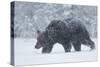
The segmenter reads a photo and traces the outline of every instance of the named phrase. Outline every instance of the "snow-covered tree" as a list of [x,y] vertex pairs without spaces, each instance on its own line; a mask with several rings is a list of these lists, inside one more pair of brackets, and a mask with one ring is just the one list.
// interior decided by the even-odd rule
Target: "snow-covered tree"
[[74,17],[78,18],[83,21],[83,22],[86,26],[90,33],[92,37],[96,37],[97,35],[97,26],[96,28],[97,24],[97,7],[95,6],[89,6],[75,5],[59,4],[43,3],[37,3],[33,2],[35,3],[27,2],[15,2],[15,11],[14,16],[15,14],[14,21],[14,33],[16,36],[17,37],[28,37],[28,38],[32,37],[36,37],[37,35],[36,31],[38,30],[43,31],[44,31],[46,27],[47,27],[50,22],[51,21],[55,19],[59,19],[62,20],[70,17]]

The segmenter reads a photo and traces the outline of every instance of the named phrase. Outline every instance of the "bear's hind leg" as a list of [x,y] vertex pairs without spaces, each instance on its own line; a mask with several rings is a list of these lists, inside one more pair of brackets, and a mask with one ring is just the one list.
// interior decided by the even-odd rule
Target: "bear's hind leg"
[[48,45],[50,46],[43,47],[42,52],[43,53],[50,53],[52,50],[53,46],[52,45]]
[[90,47],[92,49],[90,50],[95,49],[95,43],[89,38],[85,39],[84,39],[80,42],[83,44]]
[[76,41],[72,43],[75,50],[76,51],[81,51],[81,43],[77,41]]
[[91,46],[89,47],[92,49],[90,50],[95,49],[95,43],[90,39],[86,40],[87,44],[87,45]]

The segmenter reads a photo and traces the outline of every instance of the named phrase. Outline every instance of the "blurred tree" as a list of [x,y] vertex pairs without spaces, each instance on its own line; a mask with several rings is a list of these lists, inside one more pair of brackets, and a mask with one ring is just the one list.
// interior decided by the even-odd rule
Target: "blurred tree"
[[92,37],[96,37],[97,35],[97,29],[96,31],[97,27],[96,28],[97,24],[97,7],[93,6],[89,6],[75,5],[58,4],[42,3],[38,3],[22,2],[16,2],[15,5],[14,20],[14,35],[16,35],[18,37],[29,37],[27,38],[36,37],[37,35],[36,31],[38,30],[43,31],[44,31],[46,27],[47,27],[50,22],[51,21],[55,19],[62,20],[66,19],[67,18],[74,17],[80,19],[86,26]]

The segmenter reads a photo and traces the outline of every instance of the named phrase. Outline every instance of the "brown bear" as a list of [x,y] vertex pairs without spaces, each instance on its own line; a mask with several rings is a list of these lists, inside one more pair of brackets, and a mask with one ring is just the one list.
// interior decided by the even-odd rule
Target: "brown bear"
[[70,52],[71,50],[71,46],[72,48],[71,44],[72,44],[76,52],[77,51],[81,51],[81,45],[83,44],[90,47],[92,49],[96,48],[95,47],[94,43],[90,38],[90,36],[84,24],[81,23],[83,22],[78,19],[74,18],[67,18],[69,19],[61,20],[55,20],[51,21],[51,23],[46,27],[45,31],[41,32],[38,31],[39,34],[37,38],[37,42],[35,46],[36,49],[38,49],[42,47],[43,49],[42,48],[42,53],[49,53],[51,52],[53,47],[55,43],[60,43],[63,47],[65,51],[66,52]]

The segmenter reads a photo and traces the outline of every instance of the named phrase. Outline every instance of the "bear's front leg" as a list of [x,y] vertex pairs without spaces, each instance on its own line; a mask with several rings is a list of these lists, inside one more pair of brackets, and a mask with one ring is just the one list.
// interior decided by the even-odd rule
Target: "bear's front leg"
[[43,47],[42,52],[43,53],[50,53],[52,50],[53,46],[52,45],[48,45],[50,46]]
[[65,52],[71,52],[71,45],[68,41],[68,43],[64,43],[62,44],[64,48]]

